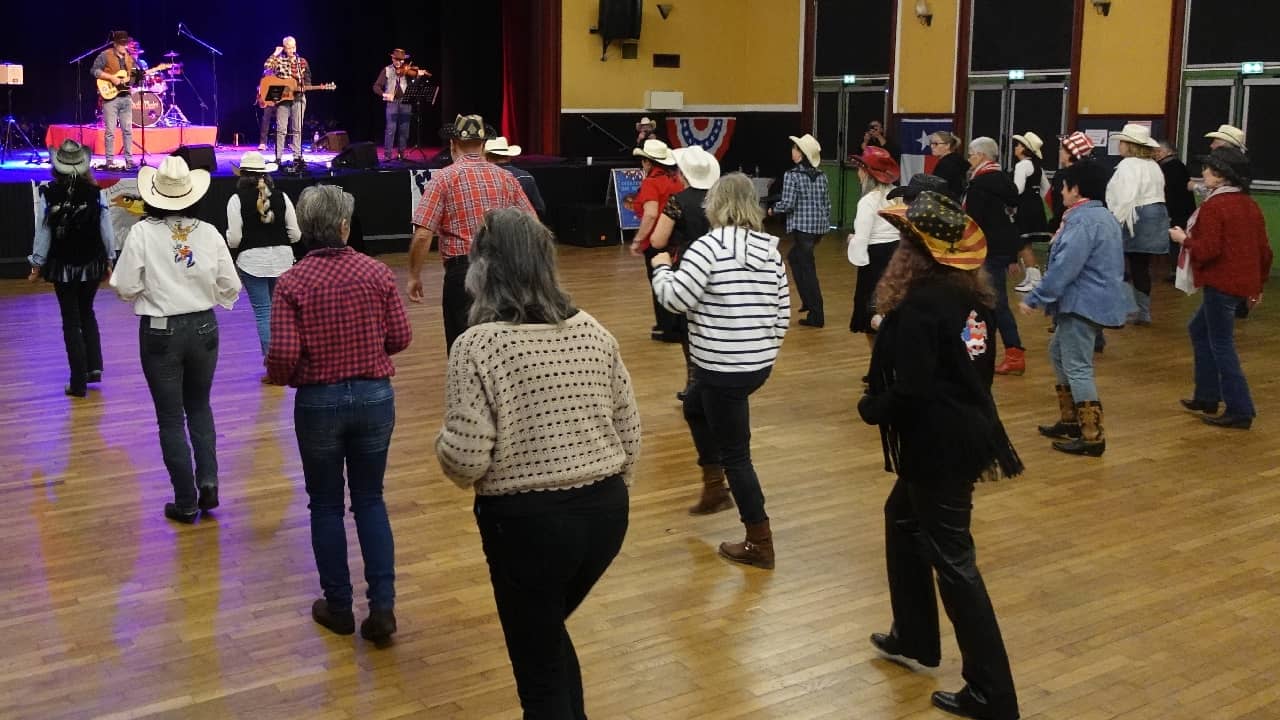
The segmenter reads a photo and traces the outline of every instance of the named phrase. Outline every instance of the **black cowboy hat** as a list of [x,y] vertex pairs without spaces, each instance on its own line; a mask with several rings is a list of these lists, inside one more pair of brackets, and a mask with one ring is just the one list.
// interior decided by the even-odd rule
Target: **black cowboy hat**
[[943,179],[937,176],[924,173],[918,173],[913,175],[907,185],[893,188],[885,197],[892,199],[901,197],[905,203],[910,204],[921,192],[930,191],[948,195],[949,188],[948,183]]

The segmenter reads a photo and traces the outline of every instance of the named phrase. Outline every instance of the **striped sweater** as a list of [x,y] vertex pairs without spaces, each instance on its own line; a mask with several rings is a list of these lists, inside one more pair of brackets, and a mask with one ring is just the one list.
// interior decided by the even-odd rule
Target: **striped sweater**
[[652,283],[655,295],[664,308],[687,315],[691,359],[698,367],[715,372],[749,372],[772,367],[790,321],[790,298],[786,271],[774,236],[741,228],[725,227],[715,229],[693,242],[683,253],[677,270],[663,264],[655,268]]

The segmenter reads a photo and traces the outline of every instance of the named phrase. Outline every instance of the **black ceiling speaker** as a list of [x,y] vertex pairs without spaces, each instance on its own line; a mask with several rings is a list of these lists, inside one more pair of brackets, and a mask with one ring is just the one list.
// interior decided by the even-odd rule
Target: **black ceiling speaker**
[[610,43],[616,40],[635,40],[640,39],[642,7],[642,0],[599,0],[599,12],[596,30],[602,37],[602,61]]

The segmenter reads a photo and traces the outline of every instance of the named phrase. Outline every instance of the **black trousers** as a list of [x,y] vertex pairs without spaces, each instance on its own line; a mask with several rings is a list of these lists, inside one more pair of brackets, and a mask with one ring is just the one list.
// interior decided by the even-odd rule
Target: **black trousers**
[[85,392],[87,384],[87,372],[103,370],[103,361],[99,330],[93,305],[100,282],[96,279],[91,281],[54,282],[55,290],[61,316],[64,342],[70,369],[70,386],[74,392]]
[[824,306],[814,256],[815,248],[822,236],[818,234],[792,232],[793,243],[787,257],[790,266],[791,276],[801,300],[802,306],[808,310],[810,319],[819,322],[824,321]]
[[755,524],[768,520],[763,492],[751,458],[751,437],[749,397],[764,384],[772,368],[740,373],[726,373],[710,371],[694,366],[692,383],[683,402],[683,413],[697,451],[699,466],[722,465],[743,524]]
[[447,351],[451,351],[452,346],[457,338],[468,328],[468,314],[473,301],[465,289],[465,279],[469,266],[468,256],[455,256],[444,261],[444,275],[442,287],[442,309]]
[[477,496],[474,508],[496,602],[525,720],[586,720],[579,662],[565,623],[618,554],[628,527],[628,491],[620,475],[581,488],[497,496]]
[[945,611],[954,628],[962,659],[962,675],[967,684],[989,701],[996,717],[1017,717],[1017,699],[1006,652],[995,613],[976,562],[976,550],[970,530],[973,483],[964,481],[944,482],[935,488],[898,478],[885,504],[886,557],[893,618],[893,631],[905,653],[927,664],[936,664],[941,656],[938,615],[935,598],[934,575]]
[[643,255],[646,274],[649,285],[651,298],[654,311],[656,331],[671,335],[679,334],[679,320],[681,316],[668,310],[661,306],[652,290],[652,283],[653,269],[650,264],[651,259],[658,254],[669,251],[669,249],[658,250],[648,246],[644,251]]

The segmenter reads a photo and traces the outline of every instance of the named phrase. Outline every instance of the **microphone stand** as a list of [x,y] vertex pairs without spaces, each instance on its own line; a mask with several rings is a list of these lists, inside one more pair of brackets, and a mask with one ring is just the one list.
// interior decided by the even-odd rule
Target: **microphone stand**
[[620,150],[625,153],[632,149],[632,145],[624,142],[608,130],[586,115],[580,115],[581,119],[586,122],[589,128],[596,130],[603,134],[617,144]]
[[219,122],[218,88],[216,70],[216,57],[222,55],[222,52],[195,36],[184,23],[179,22],[178,34],[186,37],[203,47],[210,53],[211,69],[213,84],[213,91],[212,95],[215,133],[215,148],[218,144],[217,139],[217,129]]
[[82,116],[83,108],[82,85],[82,71],[81,62],[86,58],[102,51],[109,47],[111,43],[106,43],[90,50],[67,62],[76,65],[76,107],[75,114],[77,127],[80,129],[80,135],[79,142],[83,143],[83,129]]

